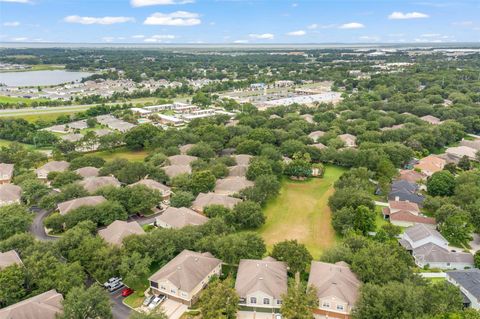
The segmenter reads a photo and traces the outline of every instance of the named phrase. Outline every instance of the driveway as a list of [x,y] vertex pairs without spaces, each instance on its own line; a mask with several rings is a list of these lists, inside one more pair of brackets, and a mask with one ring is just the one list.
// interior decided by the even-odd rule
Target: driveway
[[39,208],[35,207],[31,207],[30,209],[34,214],[35,212],[35,217],[30,228],[30,232],[38,239],[42,241],[49,241],[58,239],[58,237],[53,237],[46,234],[45,229],[43,224],[43,220],[48,216],[50,212],[46,210]]
[[166,299],[161,305],[162,309],[169,319],[178,319],[187,311],[188,307],[185,305],[179,302],[170,299]]
[[131,311],[131,309],[123,304],[123,299],[124,299],[121,295],[122,288],[112,293],[110,293],[110,299],[112,302],[112,310],[113,318],[116,319],[128,319],[130,315]]
[[239,311],[237,314],[237,319],[275,319],[274,314],[270,313],[259,312],[247,311]]
[[480,250],[480,235],[478,234],[473,234],[473,240],[468,244],[472,247],[471,248],[470,252],[473,254],[478,251]]

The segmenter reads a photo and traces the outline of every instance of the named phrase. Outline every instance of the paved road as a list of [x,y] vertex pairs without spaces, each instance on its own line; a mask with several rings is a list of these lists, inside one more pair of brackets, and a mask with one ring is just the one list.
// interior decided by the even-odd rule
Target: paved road
[[110,294],[110,298],[113,303],[112,307],[112,311],[114,319],[128,319],[132,310],[126,306],[122,303],[123,299],[121,295],[121,293],[122,289],[120,289],[115,292]]
[[32,207],[30,210],[36,214],[32,224],[30,228],[30,232],[38,239],[42,241],[56,240],[59,237],[54,237],[47,235],[44,228],[43,221],[49,214],[50,212],[46,210]]

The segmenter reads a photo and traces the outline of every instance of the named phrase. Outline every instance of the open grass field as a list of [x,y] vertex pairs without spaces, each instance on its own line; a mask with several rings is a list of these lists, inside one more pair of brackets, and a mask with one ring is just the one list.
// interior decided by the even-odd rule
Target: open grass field
[[6,96],[0,96],[0,103],[21,103],[30,104],[33,102],[44,102],[48,100],[46,99],[35,99],[21,98]]
[[264,239],[269,250],[276,243],[285,240],[295,239],[306,245],[313,257],[317,258],[321,255],[322,251],[334,245],[338,239],[331,225],[331,212],[328,206],[328,199],[334,192],[333,184],[342,174],[345,170],[342,168],[330,165],[326,167],[326,172],[324,178],[313,178],[305,182],[287,180],[283,180],[280,195],[266,206],[265,213],[267,219],[265,224],[259,231],[261,235]]
[[145,159],[144,158],[148,156],[148,153],[145,151],[138,151],[136,152],[128,150],[125,148],[119,148],[111,152],[109,151],[102,151],[90,153],[90,155],[93,155],[101,157],[107,161],[113,160],[118,158],[122,158],[126,159],[130,161],[136,161],[141,162]]

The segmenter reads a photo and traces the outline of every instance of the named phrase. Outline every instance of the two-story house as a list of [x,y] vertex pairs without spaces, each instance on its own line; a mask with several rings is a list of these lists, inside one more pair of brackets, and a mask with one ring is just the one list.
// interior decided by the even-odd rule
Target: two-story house
[[350,269],[348,264],[344,262],[338,262],[334,264],[312,261],[308,284],[316,289],[319,304],[318,308],[313,310],[315,319],[337,318],[338,319],[350,319],[352,310],[359,296],[359,290],[361,283],[354,273]]
[[464,298],[464,304],[466,307],[470,307],[477,310],[480,310],[480,269],[474,268],[475,269],[458,270],[452,271],[448,271],[446,277],[448,282],[452,283],[460,289]]
[[149,278],[150,284],[150,292],[156,295],[164,295],[168,298],[190,306],[198,300],[200,292],[209,282],[213,276],[219,276],[221,273],[222,261],[216,258],[208,252],[204,253],[200,253],[187,250],[183,251],[155,273]]
[[248,307],[270,309],[275,312],[282,306],[282,296],[287,293],[287,267],[285,263],[278,261],[270,257],[260,260],[244,259],[240,260],[235,286],[235,289],[240,298],[240,305]]

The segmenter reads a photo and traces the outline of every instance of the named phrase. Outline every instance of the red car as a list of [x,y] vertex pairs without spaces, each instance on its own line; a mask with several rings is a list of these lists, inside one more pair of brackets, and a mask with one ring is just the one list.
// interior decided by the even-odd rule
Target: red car
[[128,288],[124,288],[122,291],[122,297],[126,297],[132,294],[134,291],[133,289],[126,287]]

